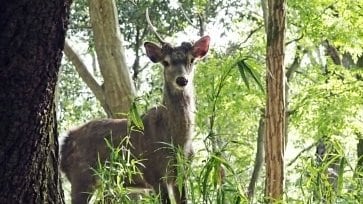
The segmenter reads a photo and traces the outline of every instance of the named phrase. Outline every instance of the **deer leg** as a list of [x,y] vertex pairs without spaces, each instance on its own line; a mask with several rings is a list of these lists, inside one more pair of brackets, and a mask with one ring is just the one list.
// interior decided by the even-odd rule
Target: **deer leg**
[[178,186],[175,182],[173,185],[172,183],[172,190],[174,195],[175,201],[178,204],[187,204],[187,197],[186,193],[187,195],[186,186],[183,184],[182,186]]
[[87,204],[89,196],[91,195],[94,183],[90,170],[85,171],[87,172],[82,172],[81,174],[73,175],[72,178],[73,178],[71,182],[71,190],[72,204]]
[[167,183],[163,182],[164,183],[158,183],[158,184],[153,186],[155,192],[159,197],[162,204],[171,204],[171,202],[169,196],[168,190]]
[[88,187],[84,186],[86,184],[79,183],[75,183],[77,184],[72,184],[71,190],[72,204],[87,204],[88,202],[88,198],[90,195],[89,189],[90,191],[91,189],[91,188],[87,186]]

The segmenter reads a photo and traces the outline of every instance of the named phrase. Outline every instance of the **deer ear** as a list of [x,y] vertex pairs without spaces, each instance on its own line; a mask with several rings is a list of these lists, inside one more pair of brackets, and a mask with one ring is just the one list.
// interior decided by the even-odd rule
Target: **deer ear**
[[195,42],[193,46],[192,55],[196,58],[200,58],[204,57],[207,53],[209,49],[210,38],[209,36],[205,36],[201,38],[196,42]]
[[161,48],[157,45],[151,42],[145,42],[144,45],[146,52],[146,54],[152,62],[156,63],[161,61],[163,56]]

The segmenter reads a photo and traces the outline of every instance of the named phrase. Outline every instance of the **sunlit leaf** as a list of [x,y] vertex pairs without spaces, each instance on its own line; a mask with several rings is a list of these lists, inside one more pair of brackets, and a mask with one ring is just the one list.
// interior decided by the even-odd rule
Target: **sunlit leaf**
[[253,81],[257,84],[261,91],[264,92],[264,89],[262,84],[259,78],[261,77],[258,75],[251,66],[250,67],[246,61],[246,59],[242,59],[237,62],[237,66],[242,78],[242,79],[246,85],[249,90],[250,88],[249,84],[249,80],[248,76],[251,77],[252,77]]
[[142,119],[140,115],[137,107],[135,102],[133,103],[132,104],[129,117],[132,123],[133,124],[138,128],[142,130],[144,129],[144,127]]

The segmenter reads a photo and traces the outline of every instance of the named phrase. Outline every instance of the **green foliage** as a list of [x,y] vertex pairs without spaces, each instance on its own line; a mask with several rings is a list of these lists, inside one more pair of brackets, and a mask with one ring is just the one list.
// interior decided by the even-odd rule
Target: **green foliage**
[[61,67],[60,76],[58,84],[59,95],[58,114],[58,119],[59,123],[58,127],[60,132],[63,132],[75,126],[85,122],[91,119],[105,117],[105,114],[102,109],[99,103],[93,94],[87,86],[83,83],[75,69],[69,62],[65,60]]
[[[197,115],[197,130],[199,134],[206,135],[208,140],[217,137],[226,137],[230,136],[235,139],[237,135],[242,136],[255,135],[255,130],[260,112],[258,110],[263,107],[264,101],[264,93],[258,90],[259,88],[258,84],[254,83],[248,89],[244,80],[240,75],[237,63],[246,57],[241,54],[237,54],[229,56],[217,55],[209,58],[206,63],[203,63],[198,66],[196,78],[198,110]],[[257,63],[254,69],[262,76],[263,65]],[[229,121],[228,124],[224,122]]]
[[344,52],[348,52],[353,55],[355,60],[363,53],[363,31],[362,27],[363,23],[361,12],[363,5],[362,1],[348,0],[343,1],[327,0],[319,0],[305,1],[292,0],[288,1],[289,8],[290,8],[288,13],[290,22],[290,29],[293,30],[297,29],[300,32],[295,32],[300,36],[304,36],[303,42],[309,46],[315,46],[325,40],[332,41],[334,45],[339,47]]
[[[235,172],[233,168],[222,156],[222,152],[218,152],[209,155],[204,164],[201,170],[199,177],[196,178],[198,182],[198,188],[193,189],[200,189],[202,199],[202,203],[221,203],[221,204],[230,202],[235,203],[243,203],[242,201],[246,202],[247,200],[244,194],[244,187],[242,184],[243,181],[239,178],[239,173]],[[196,201],[195,203],[201,203]]]
[[247,75],[251,76],[253,80],[257,83],[258,87],[260,88],[262,92],[264,92],[264,88],[260,80],[260,78],[256,73],[254,69],[246,62],[247,60],[248,59],[243,59],[237,62],[237,66],[240,72],[242,78],[248,89],[250,88],[249,85],[249,80],[247,76]]
[[163,79],[163,69],[159,64],[155,64],[150,67],[143,73],[144,75],[140,77],[144,80],[143,86],[140,88],[139,92],[139,96],[135,100],[139,110],[143,113],[147,112],[147,110],[154,106],[162,103]]
[[131,108],[129,115],[129,119],[130,123],[133,123],[128,126],[135,125],[138,129],[142,130],[144,129],[144,125],[141,117],[140,116],[137,105],[136,106],[136,102],[133,102]]
[[[226,16],[220,22],[226,28],[231,29],[233,20],[245,17],[245,13],[235,9],[243,7],[248,8],[249,4],[236,0],[227,1],[219,0],[204,0],[198,1],[184,0],[180,1],[162,0],[133,1],[125,0],[116,0],[120,27],[128,49],[132,49],[137,57],[141,56],[139,53],[142,42],[149,38],[156,40],[154,35],[150,33],[145,17],[146,8],[149,8],[149,13],[152,23],[156,27],[158,32],[164,37],[172,37],[177,33],[184,30],[188,26],[192,26],[196,32],[200,30],[200,19],[205,24],[215,21],[215,17],[222,11]],[[76,36],[89,43],[92,50],[93,45],[91,27],[88,8],[88,1],[84,0],[77,0],[72,4],[69,31],[72,36]]]
[[323,157],[321,161],[317,161],[317,159],[313,157],[305,157],[301,158],[300,163],[296,166],[296,170],[301,175],[297,181],[300,191],[299,196],[294,198],[293,194],[289,194],[289,200],[298,200],[303,203],[362,203],[362,179],[358,179],[354,178],[353,164],[349,158],[345,150],[338,141],[334,140],[331,144],[331,148],[335,149],[335,153],[327,154]]
[[[292,122],[298,130],[301,130],[302,135],[310,135],[317,139],[325,135],[339,135],[343,134],[345,130],[352,128],[352,117],[354,118],[359,112],[358,110],[362,107],[363,101],[362,97],[363,92],[362,90],[363,82],[355,80],[355,72],[362,72],[358,70],[354,71],[348,70],[339,66],[331,65],[331,74],[325,76],[321,74],[319,70],[315,69],[311,69],[310,77],[316,77],[315,79],[311,79],[305,86],[300,88],[299,94],[294,95],[292,108],[295,112],[292,116]],[[297,80],[301,80],[300,76]],[[312,129],[311,127],[316,127]]]
[[[301,54],[301,61],[294,75],[287,84],[289,99],[289,118],[288,139],[286,156],[287,161],[304,149],[307,144],[316,143],[324,138],[328,143],[327,152],[321,162],[317,161],[314,148],[302,151],[296,161],[286,167],[286,203],[362,203],[363,176],[357,163],[355,144],[358,139],[362,139],[363,103],[363,69],[348,69],[332,63],[323,53],[325,39],[331,42],[341,54],[348,53],[356,60],[363,52],[363,24],[360,12],[362,5],[361,1],[346,0],[342,1],[323,0],[303,1],[289,0],[288,4],[288,22],[286,64],[290,65],[290,60]],[[196,130],[194,142],[195,156],[191,164],[176,148],[178,164],[175,168],[185,176],[177,178],[177,184],[187,180],[190,203],[247,203],[245,195],[247,183],[250,179],[253,166],[258,123],[265,104],[264,82],[265,70],[265,40],[262,28],[254,33],[247,41],[242,40],[225,51],[213,52],[198,65],[195,78],[197,103]],[[170,6],[168,1],[117,1],[122,32],[126,38],[128,48],[139,49],[135,39],[138,34],[140,40],[148,37],[144,17],[144,10],[149,6],[150,16],[154,24],[162,35],[169,36],[189,25],[181,10]],[[215,17],[227,3],[229,10],[220,21],[229,23],[233,26],[225,26],[226,32],[233,28],[238,30],[242,39],[247,36],[246,31],[261,27],[262,17],[257,13],[260,9],[258,4],[249,3],[213,1],[181,1],[185,14],[196,23],[198,13],[204,13],[209,22],[216,22]],[[102,115],[101,108],[67,63],[62,72],[63,77],[60,81],[61,129]],[[110,157],[121,159],[101,166],[110,173],[99,174],[103,183],[99,196],[119,196],[120,202],[131,203],[129,196],[130,190],[122,188],[121,178],[133,172],[133,165],[139,161],[114,155]],[[134,123],[141,126],[138,115],[156,104],[160,104],[162,86],[161,69],[146,69],[141,79],[147,84],[140,92],[141,97],[134,105],[132,114]],[[256,191],[252,203],[262,203],[264,199],[264,173],[257,182]],[[82,12],[72,12],[77,21],[84,21],[87,7],[77,3],[74,8]],[[141,196],[142,203],[158,203],[158,199],[147,194]],[[337,166],[335,185],[332,185],[329,172],[332,166]],[[91,37],[83,29],[75,33]],[[230,17],[231,10],[238,11],[236,16]],[[118,153],[122,150],[117,146],[111,151]]]
[[[261,86],[257,82],[261,82],[261,78],[256,78],[263,75],[263,66],[259,61],[252,63],[255,66],[248,65],[250,69],[255,71],[254,76],[248,75],[245,78],[241,77],[241,69],[238,63],[246,59],[245,53],[237,53],[229,56],[214,54],[204,63],[198,64],[196,78],[198,110],[197,115],[197,123],[196,148],[199,150],[194,159],[192,176],[194,193],[193,198],[194,203],[246,203],[245,190],[245,185],[249,180],[248,171],[245,171],[252,165],[251,160],[252,155],[251,151],[253,148],[257,133],[257,127],[261,109],[264,103],[264,93],[260,91]],[[247,85],[246,80],[255,80],[255,82]]]
[[[129,146],[127,136],[125,139],[119,146],[113,147],[115,146],[108,141],[105,141],[111,153],[108,160],[104,163],[98,160],[98,168],[94,170],[97,177],[100,181],[98,185],[94,194],[95,203],[108,203],[112,202],[119,203],[123,203],[131,200],[128,196],[126,188],[124,186],[125,182],[130,182],[130,178],[135,175],[141,175],[137,167],[138,161],[131,159],[132,157],[131,153],[125,146],[128,147]],[[124,147],[122,143],[125,143]]]
[[107,147],[109,148],[110,154],[109,158],[104,163],[99,160],[97,169],[94,169],[95,175],[98,179],[98,184],[96,189],[91,199],[94,203],[98,203],[102,204],[107,203],[132,203],[132,191],[128,190],[125,186],[126,183],[132,183],[132,177],[140,176],[143,177],[139,169],[142,165],[141,161],[136,159],[131,153],[129,148],[133,146],[129,141],[129,137],[125,137],[121,143],[117,145],[113,144],[106,140]]
[[[354,177],[356,159],[355,154],[356,149],[354,149],[358,133],[363,131],[361,124],[363,102],[362,98],[363,82],[356,77],[362,75],[362,70],[356,69],[347,69],[341,66],[334,65],[329,60],[326,66],[316,63],[312,63],[301,68],[298,75],[290,82],[290,90],[291,90],[289,127],[290,131],[289,140],[293,144],[295,148],[301,148],[305,146],[304,143],[323,139],[328,143],[326,153],[321,163],[317,163],[316,156],[309,151],[301,156],[298,162],[300,162],[297,166],[293,165],[288,167],[287,186],[288,191],[287,201],[291,201],[305,203],[319,203],[323,202],[334,203],[360,203],[362,180]],[[332,179],[331,169],[334,167],[338,168],[334,171],[335,179]],[[295,178],[299,175],[299,179]]]

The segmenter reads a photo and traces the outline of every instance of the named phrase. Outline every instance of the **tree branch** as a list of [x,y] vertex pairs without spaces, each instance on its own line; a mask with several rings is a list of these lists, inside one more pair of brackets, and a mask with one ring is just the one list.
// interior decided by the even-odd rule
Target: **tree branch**
[[300,40],[304,37],[303,33],[301,36],[297,38],[292,40],[285,43],[285,47],[286,46],[294,42],[296,42]]
[[246,40],[241,41],[243,42],[239,44],[243,44],[247,42],[253,34],[260,30],[263,26],[264,25],[261,25],[259,26],[255,29],[251,30],[250,32],[245,39]]
[[120,30],[120,27],[118,21],[118,15],[115,0],[100,0],[96,1],[92,0],[88,0],[90,18],[90,22],[92,26],[95,46],[99,67],[104,80],[103,88],[104,92],[105,100],[110,111],[109,117],[118,118],[123,118],[126,116],[123,114],[129,112],[132,102],[134,99],[136,92],[126,61],[124,43]]
[[187,21],[193,28],[198,29],[198,26],[194,25],[194,24],[190,18],[188,17],[186,12],[183,7],[183,6],[179,1],[179,6],[181,10],[183,15]]
[[323,44],[325,46],[327,55],[329,55],[333,61],[335,65],[340,65],[342,64],[341,60],[340,55],[337,49],[332,45],[330,43],[328,40],[325,40]]
[[317,145],[317,142],[313,143],[307,147],[303,149],[287,164],[287,166],[291,166],[295,161],[296,163],[296,161],[304,152],[308,151]]
[[91,90],[95,96],[100,102],[102,107],[103,107],[107,114],[108,114],[108,109],[105,100],[104,96],[104,92],[102,88],[94,78],[90,72],[88,71],[87,67],[81,58],[72,47],[70,44],[68,39],[65,40],[64,52],[67,57],[72,63],[75,67],[77,72],[82,79]]
[[268,7],[266,3],[268,2],[264,0],[261,0],[261,5],[263,13],[264,24],[265,32],[266,33],[267,33],[268,17],[269,13],[268,15]]
[[301,61],[300,57],[298,53],[297,52],[293,62],[288,68],[286,74],[286,78],[288,82],[291,80],[292,76],[292,74],[296,71],[299,66]]
[[200,36],[204,36],[205,28],[206,25],[205,24],[204,20],[203,15],[199,13],[198,15],[199,25],[199,34]]

